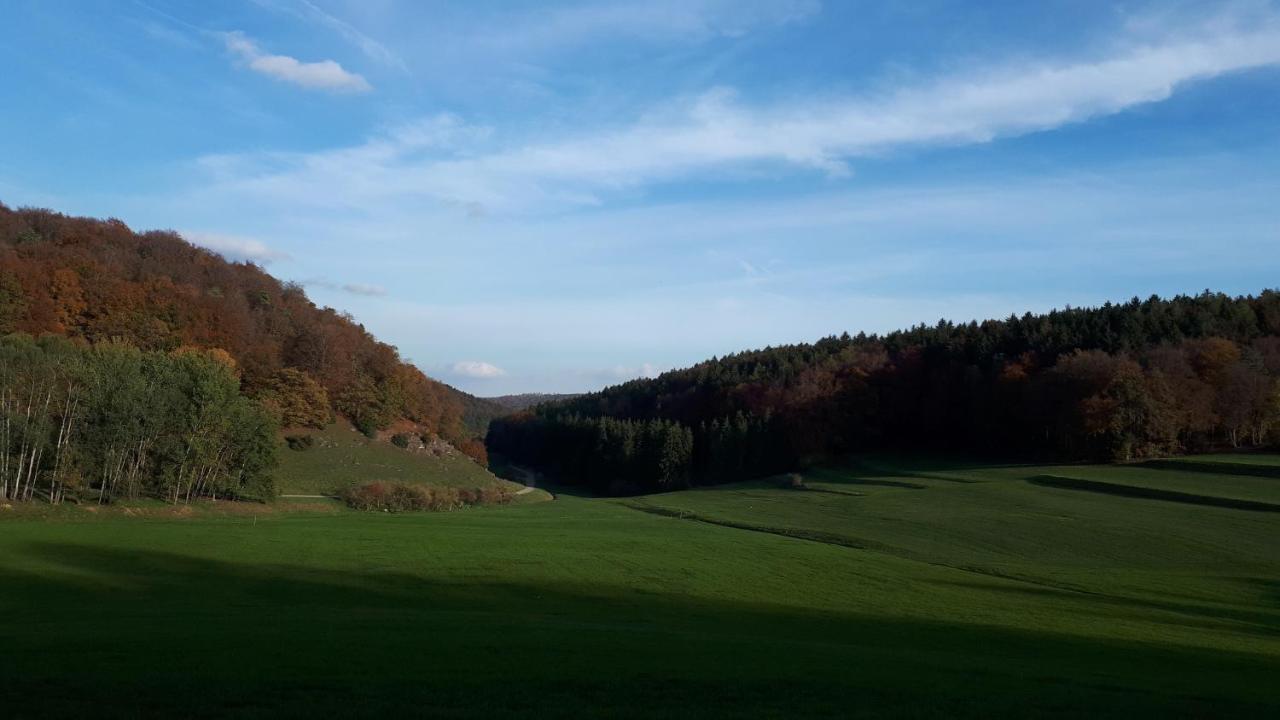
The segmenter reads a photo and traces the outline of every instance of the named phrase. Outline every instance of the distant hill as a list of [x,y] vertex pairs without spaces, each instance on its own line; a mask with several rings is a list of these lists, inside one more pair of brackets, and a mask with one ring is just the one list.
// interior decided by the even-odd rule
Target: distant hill
[[488,428],[492,420],[510,413],[509,409],[491,399],[478,397],[467,394],[459,390],[455,390],[463,408],[462,415],[464,425],[468,432],[475,437],[482,438],[486,436]]
[[42,209],[12,209],[0,204],[0,334],[19,332],[32,335],[53,334],[90,344],[125,342],[145,350],[171,351],[182,347],[222,350],[234,361],[242,392],[275,412],[284,425],[323,426],[334,412],[345,416],[368,435],[406,418],[426,433],[436,433],[479,459],[484,455],[479,441],[488,420],[477,422],[473,405],[497,413],[475,397],[430,378],[401,358],[395,348],[375,338],[349,315],[311,302],[300,285],[279,280],[252,263],[231,262],[168,231],[135,232],[120,221],[67,216]]
[[498,418],[533,407],[541,403],[575,399],[579,394],[559,394],[531,393],[490,397],[477,397],[455,390],[464,410],[462,415],[464,426],[471,435],[478,438],[484,438],[492,421]]
[[495,404],[511,412],[515,412],[527,409],[542,403],[569,400],[580,397],[580,393],[563,394],[543,393],[525,393],[483,398],[481,399]]

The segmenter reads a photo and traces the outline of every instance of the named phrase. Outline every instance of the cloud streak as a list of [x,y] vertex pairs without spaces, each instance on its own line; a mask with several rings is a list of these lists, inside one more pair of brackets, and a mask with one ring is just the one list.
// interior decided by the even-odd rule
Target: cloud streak
[[290,14],[300,19],[328,28],[356,47],[369,58],[383,64],[403,70],[407,69],[403,61],[385,45],[361,31],[351,24],[327,12],[308,0],[253,0],[260,6],[276,11]]
[[487,362],[468,360],[454,363],[452,367],[453,374],[472,379],[492,379],[504,376],[506,372],[501,368]]
[[611,192],[746,166],[819,172],[836,178],[849,174],[849,159],[873,156],[908,147],[976,144],[1053,129],[1168,99],[1182,84],[1280,63],[1280,24],[1269,20],[1246,30],[1222,31],[1203,37],[1176,39],[1124,49],[1099,60],[1067,62],[1020,63],[945,78],[872,96],[760,107],[741,103],[732,91],[719,88],[687,101],[668,103],[626,127],[553,141],[536,141],[504,147],[481,142],[487,136],[454,124],[447,142],[425,144],[403,129],[387,133],[354,147],[308,154],[241,155],[206,158],[206,165],[220,170],[225,187],[304,204],[363,206],[393,199],[426,198],[499,212],[559,209],[603,203]]
[[309,89],[316,89],[337,92],[368,92],[373,88],[362,76],[348,71],[335,61],[302,62],[290,56],[268,54],[262,51],[256,43],[237,30],[223,35],[227,50],[244,62],[251,70],[275,79]]
[[304,285],[324,288],[330,290],[344,292],[350,294],[371,297],[381,297],[387,295],[387,290],[379,285],[360,283],[339,283],[323,279],[311,279],[303,281]]
[[288,254],[273,249],[256,239],[232,235],[192,231],[184,231],[181,236],[193,244],[215,252],[233,261],[252,262],[265,265],[274,261],[289,259]]

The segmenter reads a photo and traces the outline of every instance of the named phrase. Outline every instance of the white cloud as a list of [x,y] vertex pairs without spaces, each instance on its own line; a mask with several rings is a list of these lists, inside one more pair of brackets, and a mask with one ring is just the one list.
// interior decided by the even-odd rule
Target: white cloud
[[360,283],[340,283],[321,278],[312,278],[301,281],[304,285],[345,292],[350,294],[374,297],[387,295],[387,290],[379,285]]
[[193,244],[213,251],[231,260],[263,264],[290,258],[287,254],[273,249],[256,239],[232,235],[192,231],[185,231],[181,233],[184,238]]
[[305,88],[352,92],[365,92],[372,89],[371,85],[360,75],[346,71],[336,61],[303,62],[289,56],[267,54],[241,32],[235,31],[224,34],[224,39],[227,49],[247,63],[250,69],[273,78],[298,85]]
[[480,361],[469,360],[467,361],[460,361],[453,364],[452,369],[453,373],[460,376],[473,379],[490,379],[504,376],[506,373],[503,369],[489,363]]
[[429,132],[430,144],[403,130],[386,133],[358,146],[309,154],[219,156],[202,161],[221,175],[224,189],[305,206],[370,208],[374,203],[429,198],[482,211],[545,211],[597,204],[611,191],[747,165],[809,169],[837,177],[848,174],[847,160],[912,146],[972,144],[1060,127],[1168,98],[1180,84],[1280,62],[1280,24],[1273,20],[1242,29],[1131,47],[1099,60],[1032,64],[1024,62],[945,78],[875,96],[751,107],[724,88],[656,109],[627,127],[564,139],[503,147],[486,147],[487,134],[447,116],[425,120],[426,128],[445,127],[449,133]]
[[658,367],[651,363],[642,363],[639,367],[627,366],[615,366],[611,371],[612,376],[620,380],[628,380],[640,378],[655,378],[662,372]]

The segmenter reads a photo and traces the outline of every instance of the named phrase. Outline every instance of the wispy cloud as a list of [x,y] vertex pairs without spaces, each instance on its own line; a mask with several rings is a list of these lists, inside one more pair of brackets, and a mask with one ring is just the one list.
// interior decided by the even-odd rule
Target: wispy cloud
[[246,237],[225,234],[194,231],[183,231],[182,236],[193,244],[211,250],[231,260],[264,264],[290,258],[286,253],[275,250],[258,240]]
[[336,61],[326,60],[315,62],[304,62],[290,56],[265,54],[256,43],[237,30],[224,34],[223,38],[227,49],[247,64],[249,68],[261,74],[306,88],[343,92],[367,92],[373,88],[362,76],[343,69]]
[[368,296],[384,296],[387,292],[385,288],[377,285],[357,283],[350,283],[341,285],[341,289],[349,293],[354,294]]
[[290,14],[301,19],[330,29],[356,47],[367,57],[383,64],[403,70],[407,68],[402,59],[381,42],[368,35],[349,23],[324,10],[308,0],[254,0],[258,5],[273,10]]
[[619,365],[611,369],[609,374],[614,378],[625,381],[638,378],[653,378],[658,376],[662,372],[658,367],[651,363],[643,363],[638,366],[629,366]]
[[452,371],[456,375],[472,379],[491,379],[505,376],[506,372],[501,368],[487,362],[470,360],[456,362],[452,366]]
[[360,283],[341,283],[319,278],[303,280],[302,285],[325,288],[325,289],[344,292],[350,294],[371,297],[379,297],[387,295],[387,290],[379,285]]
[[837,178],[849,173],[848,161],[913,146],[974,144],[1061,127],[1169,98],[1181,84],[1237,71],[1280,63],[1280,23],[1269,21],[1251,27],[1127,48],[1107,57],[1086,61],[1019,63],[944,78],[874,96],[771,106],[751,106],[724,88],[658,108],[630,126],[563,139],[492,148],[479,146],[480,135],[453,121],[448,138],[425,145],[410,133],[398,131],[376,137],[359,146],[310,154],[218,156],[204,162],[222,172],[223,187],[304,204],[361,206],[392,199],[429,198],[494,211],[549,210],[600,203],[613,191],[746,165],[818,171]]

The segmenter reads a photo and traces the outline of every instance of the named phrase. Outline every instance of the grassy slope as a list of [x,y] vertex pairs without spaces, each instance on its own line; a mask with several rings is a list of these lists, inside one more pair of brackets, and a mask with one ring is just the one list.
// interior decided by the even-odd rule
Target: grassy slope
[[1252,500],[1269,503],[1280,503],[1280,477],[1273,480],[1247,475],[1238,475],[1218,472],[1188,471],[1181,470],[1177,464],[1166,467],[1152,468],[1141,466],[1107,467],[1070,467],[1048,468],[1048,472],[1058,476],[1079,478],[1146,488],[1150,488],[1236,499]]
[[1205,463],[1216,463],[1220,462],[1241,464],[1275,468],[1280,468],[1280,455],[1274,454],[1244,453],[1222,453],[1220,454],[1194,455],[1177,458],[1182,462]]
[[1173,591],[1193,609],[1206,602],[1205,611],[1254,617],[1253,608],[1280,587],[1280,515],[1035,486],[1027,480],[1045,474],[1149,487],[1163,487],[1217,497],[1225,484],[1238,496],[1274,499],[1275,480],[1106,466],[951,468],[943,471],[916,463],[886,463],[812,473],[805,482],[818,492],[783,489],[770,482],[653,496],[638,503],[713,519],[783,531],[831,535],[825,539],[915,560],[973,570],[979,573],[1025,579],[1050,589],[1096,592],[1115,602],[1183,607],[1179,602],[1165,603]]
[[[426,515],[282,514],[261,518],[146,519],[114,517],[85,522],[8,520],[0,524],[0,703],[14,713],[216,715],[424,713],[481,716],[497,713],[603,715],[914,715],[1273,716],[1280,704],[1280,520],[1275,515],[1038,487],[1023,479],[1050,469],[884,466],[878,471],[846,469],[812,475],[810,485],[839,493],[785,490],[758,483],[625,500],[562,499],[552,503]],[[865,550],[635,511],[634,504],[862,544]]]
[[508,483],[514,490],[520,487],[497,478],[461,453],[438,457],[426,452],[407,451],[385,442],[371,440],[339,422],[321,431],[305,431],[317,438],[318,444],[309,450],[299,451],[284,449],[280,451],[281,464],[276,471],[277,484],[282,494],[329,494],[351,484],[385,480],[473,488]]

